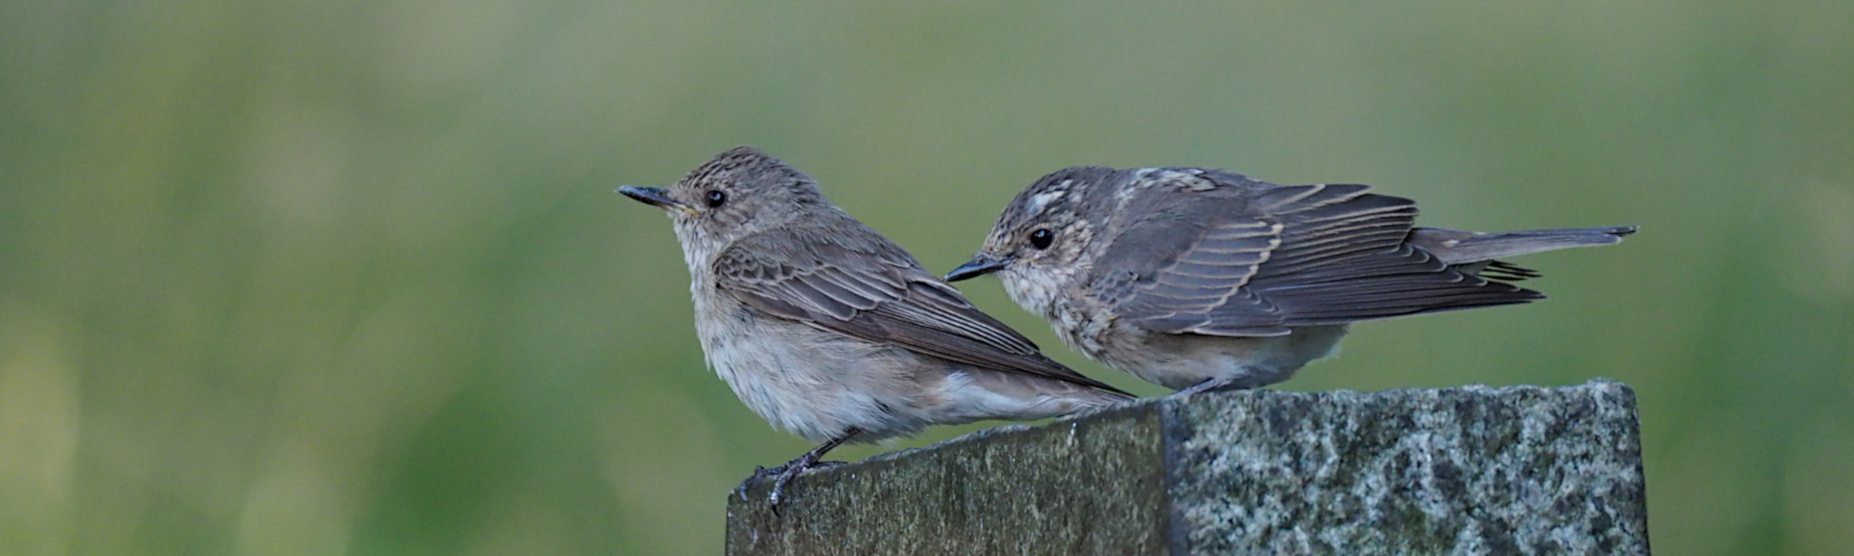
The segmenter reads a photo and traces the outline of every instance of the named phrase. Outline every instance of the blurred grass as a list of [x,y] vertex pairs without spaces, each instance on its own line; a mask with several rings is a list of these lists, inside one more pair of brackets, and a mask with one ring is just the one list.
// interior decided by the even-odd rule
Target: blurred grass
[[[719,2],[495,2],[480,0],[249,3],[184,0],[164,3],[0,1],[0,554],[185,554],[718,553],[725,492],[757,464],[778,464],[808,447],[753,417],[703,365],[691,330],[685,270],[663,217],[610,194],[617,183],[669,183],[718,150],[754,143],[813,174],[837,202],[941,271],[966,259],[1006,200],[1041,174],[1070,164],[1222,166],[1281,183],[1362,182],[1423,202],[1425,224],[1483,230],[1640,223],[1644,231],[1622,246],[1528,257],[1549,302],[1360,326],[1338,359],[1309,368],[1286,389],[1575,383],[1601,375],[1633,384],[1640,398],[1655,547],[1668,554],[1844,554],[1854,539],[1854,133],[1854,4],[1833,1],[1490,4],[1454,1],[1198,6],[799,3],[777,7]],[[1157,392],[1074,356],[986,280],[966,288],[975,301],[1082,370],[1146,393]],[[974,428],[953,426],[898,445],[924,445]],[[894,446],[845,449],[840,457],[859,458]]]

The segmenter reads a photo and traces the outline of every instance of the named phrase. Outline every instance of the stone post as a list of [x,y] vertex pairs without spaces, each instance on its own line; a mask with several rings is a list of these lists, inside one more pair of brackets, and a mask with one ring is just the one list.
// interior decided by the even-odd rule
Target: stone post
[[1622,383],[1598,380],[1570,387],[1406,389],[1379,392],[1250,390],[1150,399],[1036,426],[1008,426],[977,432],[935,446],[880,455],[855,463],[806,473],[792,483],[788,505],[777,516],[766,507],[769,480],[730,495],[726,543],[732,555],[929,554],[1648,554],[1646,507],[1634,394]]

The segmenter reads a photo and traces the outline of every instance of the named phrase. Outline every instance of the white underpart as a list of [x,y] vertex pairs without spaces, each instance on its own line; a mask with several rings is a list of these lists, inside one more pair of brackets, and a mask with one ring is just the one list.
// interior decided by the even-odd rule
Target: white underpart
[[1042,317],[1049,323],[1059,339],[1069,346],[1093,357],[1101,348],[1097,337],[1110,324],[1103,318],[1092,317],[1074,307],[1071,300],[1065,296],[1059,286],[1075,279],[1076,268],[1086,268],[1084,263],[1064,269],[1024,265],[1000,271],[1000,278],[1008,297],[1024,309]]
[[[707,365],[735,392],[744,405],[776,427],[821,443],[853,426],[869,431],[866,440],[914,433],[928,424],[917,412],[908,412],[912,394],[896,376],[866,370],[906,366],[893,351],[805,325],[771,318],[741,318],[746,306],[731,296],[717,292],[712,273],[705,271],[726,246],[713,244],[693,222],[678,218],[676,228],[692,278],[690,288],[694,304],[695,326]],[[862,368],[866,372],[845,372]]]
[[947,422],[967,422],[979,420],[1005,418],[1024,420],[1043,418],[1075,411],[1077,403],[1073,400],[1042,394],[1024,398],[999,393],[981,386],[966,371],[956,371],[947,375],[944,385],[939,392],[944,410],[939,416]]
[[749,409],[775,426],[817,442],[829,439],[854,426],[869,432],[869,439],[910,434],[930,424],[916,406],[915,393],[891,371],[918,367],[918,362],[900,360],[906,356],[888,349],[801,324],[770,318],[740,319],[741,304],[726,296],[696,296],[696,327],[707,363]]
[[[674,231],[677,236],[683,251],[685,262],[693,275],[700,275],[694,271],[699,267],[711,264],[714,256],[718,255],[717,250],[710,246],[704,233],[689,217],[679,217],[674,214],[670,214]],[[692,291],[701,285],[692,281],[691,285]]]

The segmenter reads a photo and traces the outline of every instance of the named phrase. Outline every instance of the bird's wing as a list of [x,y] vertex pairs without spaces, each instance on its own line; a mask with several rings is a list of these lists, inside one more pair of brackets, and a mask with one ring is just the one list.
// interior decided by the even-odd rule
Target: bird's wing
[[1243,288],[1280,244],[1283,224],[1277,219],[1243,213],[1244,201],[1235,190],[1156,189],[1163,186],[1151,185],[1123,207],[1113,228],[1106,231],[1111,240],[1094,264],[1089,292],[1112,310],[1121,321],[1158,332],[1251,336],[1287,335],[1279,308]]
[[895,345],[920,353],[985,369],[1026,374],[1070,382],[1118,393],[1125,393],[1080,374],[1044,356],[1030,340],[973,307],[959,292],[924,270],[900,248],[865,229],[863,234],[829,234],[808,227],[779,229],[739,240],[718,256],[713,265],[719,289],[753,307],[775,316],[880,344]]
[[[1116,239],[1102,260],[1113,260],[1116,248],[1130,252],[1119,258],[1136,259],[1132,251],[1144,251],[1157,271],[1132,271],[1117,300],[1122,318],[1153,331],[1233,336],[1285,335],[1289,326],[1335,324],[1452,309],[1525,302],[1542,297],[1536,292],[1458,272],[1425,251],[1404,243],[1416,215],[1415,204],[1406,199],[1369,193],[1366,185],[1251,186],[1240,194],[1204,195],[1191,191],[1155,192],[1173,196],[1202,195],[1177,212],[1185,217],[1136,224]],[[1164,239],[1120,245],[1122,240],[1133,235]]]

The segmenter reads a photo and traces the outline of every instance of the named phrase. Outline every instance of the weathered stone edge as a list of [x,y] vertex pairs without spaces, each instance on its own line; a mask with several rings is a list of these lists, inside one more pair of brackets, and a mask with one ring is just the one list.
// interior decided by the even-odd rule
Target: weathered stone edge
[[[1062,426],[1066,423],[1094,418],[1104,415],[1155,410],[1164,411],[1166,405],[1190,403],[1190,399],[1171,395],[1140,398],[1117,405],[1089,410],[1053,419],[1049,422],[1036,424],[1006,424],[975,431],[926,446],[896,450],[875,455],[853,462],[827,468],[812,469],[800,474],[798,480],[823,474],[860,471],[862,467],[920,457],[950,446],[981,441],[994,437],[1020,434],[1038,428]],[[1589,388],[1601,392],[1610,392],[1627,398],[1623,403],[1633,415],[1636,411],[1636,399],[1632,388],[1621,382],[1605,378],[1596,378],[1579,384],[1556,386],[1521,385],[1495,387],[1482,384],[1471,384],[1457,387],[1437,388],[1410,387],[1370,391],[1343,389],[1292,393],[1312,396],[1377,395],[1392,395],[1405,392],[1422,391],[1462,390],[1494,395],[1514,391],[1551,391]],[[1207,392],[1199,396],[1236,395],[1246,391]],[[1637,430],[1635,451],[1639,453],[1639,416],[1634,426]],[[741,490],[730,491],[730,498],[739,496]],[[1167,421],[1167,426],[1176,426]]]

